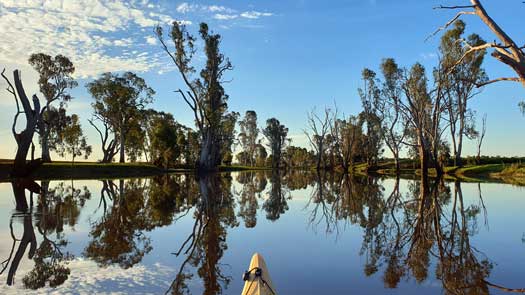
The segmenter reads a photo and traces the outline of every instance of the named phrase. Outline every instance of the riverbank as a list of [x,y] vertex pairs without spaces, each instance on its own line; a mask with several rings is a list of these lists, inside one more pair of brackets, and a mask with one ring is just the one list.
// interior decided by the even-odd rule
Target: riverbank
[[[511,163],[494,163],[475,165],[470,164],[461,167],[453,166],[444,167],[445,179],[452,180],[459,180],[465,182],[501,182],[518,185],[525,185],[525,165],[521,164],[521,158],[519,162]],[[376,168],[370,171],[366,170],[366,164],[359,164],[354,167],[354,171],[358,173],[371,173],[381,175],[392,176],[396,176],[395,165],[393,161],[387,161],[378,164]],[[420,175],[420,168],[414,168],[413,161],[403,160],[401,163],[401,171],[400,175],[403,177],[409,177],[413,178],[416,175]],[[437,176],[435,169],[431,168],[429,171],[429,176],[433,177]]]
[[[126,178],[155,176],[170,173],[194,172],[195,170],[193,166],[182,165],[168,169],[163,169],[148,163],[114,163],[80,162],[75,163],[58,161],[43,164],[34,171],[32,178],[36,180],[85,179],[105,179]],[[445,167],[445,179],[452,180],[458,180],[466,182],[500,182],[525,186],[525,165],[518,163],[502,163],[496,164],[466,165],[462,167],[451,166]],[[356,174],[369,174],[389,176],[395,176],[395,166],[393,161],[386,161],[379,163],[373,170],[368,170],[365,163],[355,165],[353,169]],[[414,167],[413,161],[407,160],[401,160],[401,177],[413,179],[420,174],[420,169]],[[255,167],[238,165],[218,166],[218,172],[254,171],[259,170],[271,170],[271,167]],[[6,160],[0,159],[0,182],[9,180],[9,175],[12,165],[12,160]],[[436,177],[435,169],[429,169],[429,176]]]
[[[163,169],[148,163],[139,162],[135,163],[109,163],[87,162],[76,162],[72,164],[71,162],[56,161],[51,163],[44,163],[34,171],[31,177],[36,180],[82,179],[99,179],[122,178],[144,177],[160,175],[168,173],[192,172],[196,170],[191,166],[182,165],[168,169]],[[228,166],[225,165],[217,167],[219,172],[228,172],[254,170],[269,170],[269,167],[253,167],[238,165],[232,165]],[[0,159],[0,181],[9,181],[9,174],[12,168],[12,160]]]

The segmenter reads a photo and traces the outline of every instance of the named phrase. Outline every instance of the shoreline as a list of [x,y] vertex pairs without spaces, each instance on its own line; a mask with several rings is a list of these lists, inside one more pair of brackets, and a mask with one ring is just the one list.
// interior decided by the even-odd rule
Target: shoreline
[[[174,173],[191,173],[196,171],[193,167],[183,165],[165,170],[148,163],[114,163],[80,162],[75,163],[58,161],[50,163],[46,163],[36,169],[30,178],[36,180],[97,179],[111,179],[124,178],[151,177]],[[517,163],[466,165],[462,167],[445,167],[444,179],[451,181],[457,180],[465,182],[483,182],[504,183],[525,186],[525,166]],[[354,165],[354,174],[396,177],[394,166],[389,163],[378,164],[378,168],[367,172],[363,164]],[[256,167],[236,165],[219,166],[216,172],[265,171],[271,170],[271,167]],[[0,182],[8,182],[13,178],[9,177],[12,161],[4,160],[0,162]],[[419,175],[419,169],[409,168],[405,166],[401,168],[400,178],[417,179]],[[429,169],[429,176],[435,178],[436,174],[434,169]],[[330,173],[342,173],[339,171],[325,170]],[[305,171],[316,172],[312,168]],[[300,170],[305,170],[303,166]]]

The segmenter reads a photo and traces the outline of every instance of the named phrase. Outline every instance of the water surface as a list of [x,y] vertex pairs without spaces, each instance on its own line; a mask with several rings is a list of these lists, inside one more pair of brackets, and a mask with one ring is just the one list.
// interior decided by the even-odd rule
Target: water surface
[[504,184],[447,182],[431,183],[429,188],[422,187],[419,181],[299,173],[244,172],[210,175],[197,179],[191,175],[175,175],[146,179],[56,181],[38,182],[44,192],[38,195],[33,182],[0,183],[0,281],[0,293],[64,293],[239,294],[243,287],[242,275],[253,253],[258,251],[265,257],[273,282],[280,294],[506,294],[502,288],[525,288],[525,200],[523,188]]

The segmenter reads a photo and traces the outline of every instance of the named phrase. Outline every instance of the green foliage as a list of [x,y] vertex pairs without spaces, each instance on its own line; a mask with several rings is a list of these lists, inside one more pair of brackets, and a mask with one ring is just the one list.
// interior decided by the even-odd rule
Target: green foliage
[[286,163],[286,167],[303,168],[307,168],[311,167],[315,165],[316,159],[314,153],[311,151],[309,151],[305,148],[298,147],[290,145],[286,147],[283,157]]
[[120,74],[104,73],[100,78],[89,83],[86,86],[95,100],[92,104],[95,115],[105,120],[109,125],[116,138],[120,140],[120,161],[125,162],[124,153],[127,148],[132,154],[133,158],[137,159],[137,155],[133,153],[140,147],[143,132],[140,128],[143,117],[141,112],[147,104],[151,103],[155,92],[146,83],[144,79],[131,72]]
[[380,156],[383,152],[381,148],[382,144],[382,127],[380,118],[378,114],[377,108],[380,97],[380,90],[377,85],[377,81],[375,72],[365,68],[362,73],[362,78],[364,82],[364,89],[359,88],[358,92],[361,99],[363,110],[359,115],[360,125],[365,127],[366,132],[361,143],[361,147],[366,161],[370,168],[371,167],[375,166]]
[[79,120],[79,117],[75,114],[71,115],[73,116],[68,117],[67,123],[63,130],[61,138],[63,143],[63,148],[59,151],[59,155],[63,157],[66,153],[72,155],[72,163],[74,160],[77,156],[81,156],[83,155],[86,160],[92,152],[92,147],[87,144],[87,140],[83,133]]
[[220,138],[219,142],[221,145],[220,153],[221,159],[221,164],[231,165],[233,158],[232,145],[234,144],[236,137],[236,132],[235,128],[237,121],[239,117],[239,113],[235,112],[230,112],[224,116],[221,124],[220,133]]
[[62,102],[69,102],[72,98],[70,94],[65,91],[75,87],[79,84],[74,80],[72,76],[75,70],[73,63],[66,57],[62,55],[55,56],[54,58],[44,53],[38,53],[36,54],[32,54],[29,59],[29,63],[39,74],[39,78],[38,83],[40,91],[44,96],[48,103],[58,100]]
[[275,118],[269,118],[266,123],[266,127],[262,131],[268,142],[268,146],[271,148],[272,163],[271,167],[276,168],[280,167],[281,159],[281,155],[286,145],[288,130],[284,125],[280,124],[279,120]]
[[240,163],[244,165],[255,165],[255,153],[259,131],[259,129],[257,126],[257,115],[255,111],[251,110],[246,111],[244,118],[239,122],[240,130],[238,137],[242,148],[244,153],[242,157],[238,158]]
[[[39,121],[37,124],[37,131],[39,135],[42,149],[42,159],[45,161],[51,161],[50,154],[50,149],[56,149],[56,141],[49,143],[50,137],[55,140],[61,127],[63,116],[62,117],[66,104],[73,98],[67,91],[77,86],[77,83],[72,76],[75,70],[73,63],[67,57],[60,55],[53,57],[43,53],[39,53],[30,55],[29,63],[39,74],[39,78],[38,83],[40,92],[43,93],[46,100],[45,106],[41,108]],[[52,103],[59,100],[59,109],[53,108]]]

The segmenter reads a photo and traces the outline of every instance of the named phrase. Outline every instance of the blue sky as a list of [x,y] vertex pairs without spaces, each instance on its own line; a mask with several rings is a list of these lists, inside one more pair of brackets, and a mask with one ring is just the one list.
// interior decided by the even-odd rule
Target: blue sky
[[[73,92],[75,99],[70,105],[71,112],[79,113],[90,142],[97,152],[91,158],[98,158],[98,137],[86,120],[90,115],[91,100],[83,85],[104,71],[122,71],[129,70],[138,72],[157,93],[152,107],[173,113],[176,119],[185,124],[192,125],[191,113],[182,100],[173,91],[183,86],[177,73],[153,37],[153,26],[160,23],[167,29],[173,19],[186,22],[190,31],[196,33],[199,22],[207,22],[211,29],[223,35],[222,50],[231,60],[235,68],[227,76],[233,80],[224,87],[230,96],[230,109],[243,113],[250,109],[257,110],[261,126],[268,117],[276,117],[289,128],[294,144],[304,146],[306,142],[302,132],[306,119],[306,112],[315,107],[322,108],[336,101],[340,110],[346,114],[355,114],[361,110],[357,90],[361,83],[359,77],[364,66],[375,70],[383,57],[394,57],[400,65],[407,66],[419,61],[430,70],[435,64],[439,35],[425,42],[425,38],[454,15],[452,11],[432,10],[436,5],[467,5],[468,0],[416,1],[368,0],[312,1],[301,0],[293,1],[270,0],[258,1],[108,1],[83,0],[77,1],[0,0],[0,31],[4,40],[0,46],[0,64],[9,70],[22,68],[28,92],[37,92],[36,74],[27,64],[27,57],[34,52],[69,55],[77,67],[77,74],[80,84]],[[516,104],[525,97],[525,92],[520,84],[506,82],[489,85],[470,103],[480,119],[485,112],[488,116],[488,126],[483,153],[491,155],[524,155],[523,119]],[[524,23],[521,16],[525,8],[521,1],[506,1],[504,6],[498,1],[485,0],[484,4],[494,19],[519,43]],[[14,157],[15,145],[9,130],[15,105],[5,90],[0,96],[0,158]],[[507,67],[488,57],[485,66],[490,78],[514,75]],[[475,16],[466,16],[467,31],[478,33],[487,40],[494,40],[493,36]],[[474,144],[466,143],[466,154],[473,154]],[[197,66],[203,61],[202,54],[196,57]],[[3,80],[0,87],[5,88]]]

